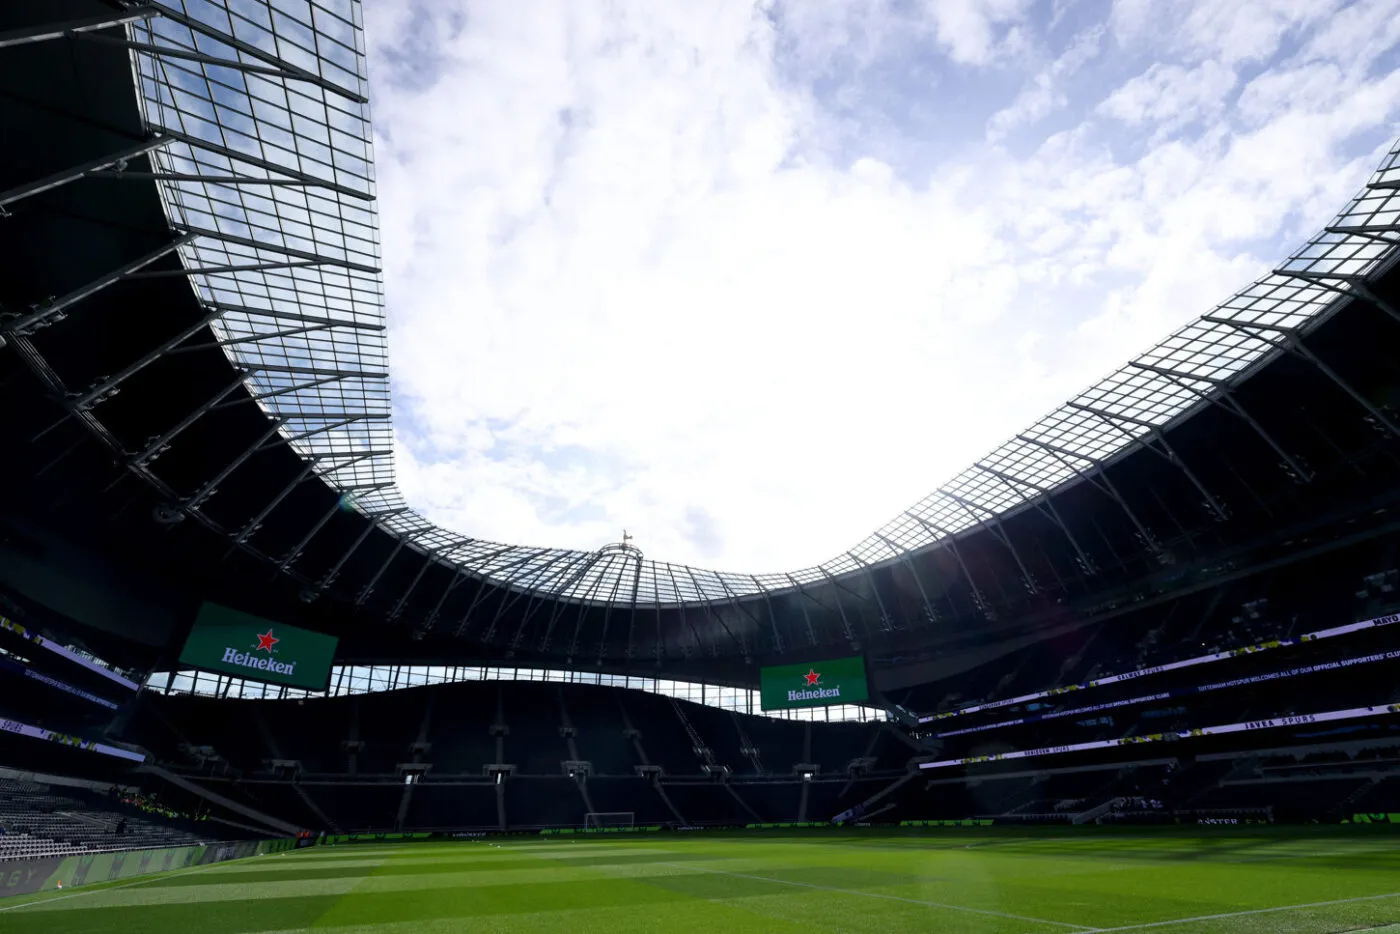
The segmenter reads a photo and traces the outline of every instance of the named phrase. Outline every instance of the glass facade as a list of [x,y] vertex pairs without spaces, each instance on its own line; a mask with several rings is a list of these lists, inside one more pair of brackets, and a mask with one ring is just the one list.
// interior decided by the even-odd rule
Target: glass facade
[[141,6],[153,14],[127,25],[143,118],[158,146],[152,150],[156,179],[193,285],[229,357],[282,435],[345,500],[427,558],[501,584],[578,601],[623,605],[720,604],[749,595],[817,584],[946,540],[1090,474],[1102,463],[1137,444],[1151,443],[1166,425],[1202,404],[1317,322],[1396,252],[1397,244],[1378,235],[1400,210],[1400,149],[1392,150],[1369,185],[1327,227],[1276,269],[1054,410],[836,558],[816,567],[776,574],[723,573],[653,560],[628,547],[587,552],[498,544],[441,528],[411,509],[394,483],[389,375],[361,0],[170,0]]
[[147,679],[146,688],[168,694],[188,694],[237,699],[290,699],[363,694],[466,681],[547,681],[608,686],[650,692],[736,712],[783,719],[828,722],[864,722],[890,719],[884,711],[873,707],[847,705],[769,712],[761,711],[759,691],[713,684],[563,670],[492,666],[432,666],[388,665],[380,666],[338,666],[333,668],[328,692],[315,692],[196,670],[154,673]]

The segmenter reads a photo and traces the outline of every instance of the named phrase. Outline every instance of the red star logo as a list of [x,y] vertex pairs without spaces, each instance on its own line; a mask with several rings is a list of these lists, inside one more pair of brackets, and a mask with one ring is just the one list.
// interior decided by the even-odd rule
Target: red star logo
[[273,646],[281,640],[273,636],[271,628],[267,633],[257,635],[258,643],[254,651],[266,651],[271,653]]
[[816,673],[813,668],[809,668],[809,672],[804,677],[808,686],[818,686],[819,684],[820,674]]

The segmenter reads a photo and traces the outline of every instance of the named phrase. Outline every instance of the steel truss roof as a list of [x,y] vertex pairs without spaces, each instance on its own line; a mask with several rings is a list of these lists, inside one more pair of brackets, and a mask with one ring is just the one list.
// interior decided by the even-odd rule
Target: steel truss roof
[[[1048,492],[1094,475],[1104,463],[1137,447],[1154,444],[1171,456],[1161,431],[1202,404],[1230,404],[1230,387],[1266,358],[1282,350],[1306,353],[1298,338],[1348,298],[1369,299],[1365,281],[1396,253],[1400,195],[1400,146],[1393,148],[1367,186],[1319,233],[1279,267],[1040,419],[844,553],[823,565],[780,574],[724,573],[649,559],[633,548],[613,546],[593,552],[499,544],[445,530],[410,509],[394,482],[389,378],[361,3],[356,0],[180,0],[132,6],[124,21],[154,170],[185,269],[224,350],[280,433],[344,499],[411,548],[464,574],[569,600],[637,605],[727,601],[821,582],[945,542],[964,530],[997,529],[997,517],[1027,505],[1046,506]],[[1208,509],[1223,510],[1202,487]]]

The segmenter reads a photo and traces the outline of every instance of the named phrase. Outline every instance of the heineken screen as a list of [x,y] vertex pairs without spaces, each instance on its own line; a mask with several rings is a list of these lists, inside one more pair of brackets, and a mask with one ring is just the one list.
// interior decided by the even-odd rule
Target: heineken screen
[[211,603],[204,603],[179,658],[180,664],[242,677],[251,680],[281,684],[312,690],[323,690],[327,686],[337,643],[336,638],[270,621]]
[[764,711],[865,702],[869,699],[864,662],[862,655],[812,663],[765,667],[760,670],[761,692],[761,706]]

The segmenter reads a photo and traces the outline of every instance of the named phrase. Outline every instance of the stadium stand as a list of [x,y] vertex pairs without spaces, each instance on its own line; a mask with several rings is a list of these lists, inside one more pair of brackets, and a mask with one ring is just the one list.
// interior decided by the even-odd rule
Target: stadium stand
[[104,807],[99,799],[74,789],[58,789],[39,783],[0,779],[0,826],[4,832],[0,837],[0,859],[15,859],[42,856],[188,845],[207,840],[215,834],[202,836],[111,804]]

